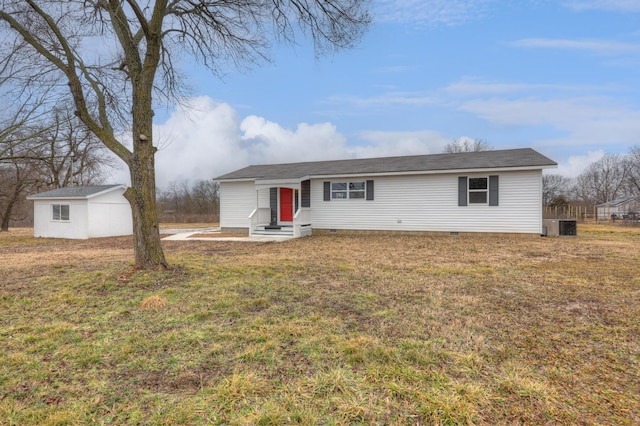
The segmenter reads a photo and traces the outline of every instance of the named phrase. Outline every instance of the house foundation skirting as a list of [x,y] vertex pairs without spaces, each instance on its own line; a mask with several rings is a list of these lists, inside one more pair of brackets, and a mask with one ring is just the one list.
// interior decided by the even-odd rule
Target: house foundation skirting
[[491,235],[504,237],[527,238],[538,238],[542,235],[535,233],[509,233],[487,232],[458,232],[436,231],[419,231],[387,230],[361,230],[339,229],[323,229],[313,228],[312,235],[316,236],[327,235],[391,235],[389,236],[398,235],[423,236],[432,235],[470,236]]

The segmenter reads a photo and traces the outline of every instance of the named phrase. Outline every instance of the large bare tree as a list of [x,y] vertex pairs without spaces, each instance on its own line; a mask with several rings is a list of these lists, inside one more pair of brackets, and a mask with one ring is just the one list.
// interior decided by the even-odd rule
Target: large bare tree
[[[0,109],[0,231],[8,231],[10,221],[15,220],[19,209],[19,216],[24,216],[24,212],[22,200],[24,193],[30,189],[34,181],[34,168],[31,161],[35,156],[34,151],[40,148],[34,140],[42,134],[42,128],[37,125],[42,117],[41,108],[43,104],[43,100],[23,91],[16,93],[3,90],[0,95],[4,99],[12,99],[13,102],[6,102]],[[5,80],[0,78],[0,88],[4,88]]]
[[640,198],[640,146],[636,145],[636,146],[631,147],[628,155],[626,159],[628,171],[627,180],[627,184],[630,195],[639,196]]
[[543,199],[543,205],[550,205],[554,200],[561,196],[567,196],[570,191],[572,182],[570,178],[557,174],[544,174],[542,177]]
[[49,189],[68,186],[101,184],[107,172],[116,167],[115,159],[107,153],[105,147],[73,113],[73,109],[69,109],[69,105],[60,105],[51,111],[37,136],[33,138],[31,143],[34,147],[31,162],[36,168],[39,187]]
[[27,103],[14,108],[13,114],[2,120],[4,110],[0,114],[0,231],[8,231],[10,220],[19,220],[28,216],[24,198],[26,193],[72,185],[86,185],[99,183],[107,170],[113,166],[113,159],[105,154],[106,149],[66,106],[61,106],[42,114],[42,102],[27,108]]
[[627,194],[625,186],[628,181],[629,167],[628,163],[622,156],[615,154],[614,155],[606,154],[600,159],[592,164],[575,179],[573,191],[576,197],[582,201],[597,204],[608,202]]
[[[268,47],[273,40],[294,41],[298,35],[309,35],[319,53],[351,46],[358,41],[370,20],[366,7],[367,0],[45,0],[1,0],[0,20],[5,23],[2,32],[5,63],[0,61],[0,70],[11,61],[11,68],[28,84],[64,80],[65,86],[60,88],[73,98],[76,114],[107,147],[127,164],[130,172],[131,186],[125,193],[133,211],[135,264],[142,269],[167,265],[160,241],[155,203],[155,173],[154,158],[157,148],[152,132],[154,98],[169,99],[176,95],[181,83],[175,64],[185,52],[219,75],[231,67],[243,66],[268,58]],[[121,137],[125,122],[131,141],[130,148]]]

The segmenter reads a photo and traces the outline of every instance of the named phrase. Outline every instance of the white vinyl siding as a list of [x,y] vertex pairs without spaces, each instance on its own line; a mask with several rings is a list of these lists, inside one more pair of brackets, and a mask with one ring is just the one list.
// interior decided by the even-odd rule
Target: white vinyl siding
[[[245,182],[222,182],[220,185],[220,226],[224,228],[249,228],[249,216],[254,209],[258,207],[258,195],[253,181]],[[268,198],[269,194],[268,190],[259,191],[266,194],[266,201],[261,199],[261,207],[269,207],[269,202]]]
[[[88,224],[87,215],[87,200],[62,200],[52,201],[46,199],[34,200],[34,237],[58,238],[81,239],[87,239],[87,228]],[[64,205],[68,206],[69,220],[53,219],[54,210],[53,205]]]
[[133,228],[131,209],[129,202],[125,199],[120,191],[114,191],[89,199],[87,208],[88,208],[87,214],[90,219],[87,225],[87,232],[88,238],[110,236],[131,235]]
[[448,174],[378,177],[366,177],[375,181],[375,200],[354,199],[347,202],[323,201],[323,180],[317,179],[312,180],[311,204],[313,228],[322,229],[385,230],[412,231],[533,233],[539,234],[541,230],[541,170],[526,171],[478,173],[465,173],[469,178],[486,177],[490,174],[499,176],[499,206],[489,206],[485,204],[472,204],[463,207],[458,205],[458,177],[462,174]]

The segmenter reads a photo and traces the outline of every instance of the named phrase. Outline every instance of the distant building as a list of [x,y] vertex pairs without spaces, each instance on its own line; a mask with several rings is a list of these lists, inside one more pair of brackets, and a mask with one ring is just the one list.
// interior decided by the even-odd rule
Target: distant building
[[640,197],[625,197],[597,205],[597,220],[622,219],[627,215],[640,212]]

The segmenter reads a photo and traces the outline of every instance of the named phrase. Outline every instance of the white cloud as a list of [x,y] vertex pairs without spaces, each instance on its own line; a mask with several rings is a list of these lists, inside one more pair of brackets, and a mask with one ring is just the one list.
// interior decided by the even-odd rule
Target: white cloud
[[[251,164],[257,164],[441,153],[445,145],[459,136],[433,130],[415,131],[364,131],[357,134],[357,140],[348,141],[332,123],[302,123],[291,129],[261,117],[253,115],[242,119],[233,107],[225,103],[217,103],[207,97],[193,98],[174,111],[166,122],[154,126],[155,138],[160,142],[161,148],[156,155],[156,177],[158,189],[166,188],[170,181],[209,179]],[[556,159],[561,163],[555,172],[568,176],[576,176],[590,163],[600,158],[607,146],[640,144],[640,112],[614,104],[605,98],[536,99],[530,98],[510,100],[495,97],[455,102],[459,110],[471,113],[495,125],[520,128],[529,133],[527,145],[540,147],[557,154]],[[532,136],[536,126],[552,126],[559,135],[550,140]],[[128,183],[126,170],[114,173],[114,182]],[[490,140],[498,150],[503,147]]]
[[312,124],[302,123],[297,126],[296,130],[285,129],[278,124],[256,116],[249,116],[242,121],[239,130],[243,132],[239,141],[238,148],[242,150],[251,164],[268,163],[281,163],[344,158],[347,147],[346,138],[338,132],[334,125],[328,123]]
[[587,10],[602,10],[628,12],[640,12],[640,3],[636,0],[580,0],[578,1],[572,1],[566,2],[566,6],[578,11]]
[[550,141],[549,144],[576,145],[586,145],[635,144],[640,143],[640,110],[628,109],[605,98],[591,97],[585,98],[548,99],[525,98],[512,100],[498,98],[470,100],[462,103],[460,109],[476,114],[480,117],[495,124],[514,126],[549,126],[566,133],[566,137]]
[[[227,103],[217,103],[207,97],[198,97],[190,100],[174,111],[166,122],[154,126],[155,137],[159,142],[160,148],[156,155],[156,180],[158,189],[166,188],[170,181],[209,179],[251,164],[280,163],[400,155],[422,154],[439,151],[450,139],[436,132],[364,132],[359,135],[362,143],[358,145],[348,145],[347,140],[332,123],[300,124],[294,129],[287,129],[276,123],[254,115],[241,119],[235,110]],[[122,169],[113,173],[113,182],[129,183],[127,171]]]
[[365,131],[357,134],[362,140],[367,141],[367,145],[354,147],[353,151],[356,157],[362,158],[387,156],[392,155],[416,155],[440,153],[446,144],[451,142],[452,138],[435,131],[407,131],[403,132],[383,131]]
[[640,44],[634,43],[626,43],[614,41],[592,40],[551,39],[539,38],[528,38],[515,41],[510,43],[511,46],[529,48],[563,49],[566,50],[582,50],[589,51],[600,54],[608,55],[630,53],[636,53],[640,52]]
[[[466,77],[445,87],[444,91],[449,94],[460,96],[474,96],[490,94],[503,94],[521,92],[538,93],[541,91],[553,91],[556,93],[559,91],[584,91],[585,86],[575,86],[551,84],[512,83],[490,82],[475,78]],[[603,88],[592,88],[598,90]]]
[[191,179],[209,179],[215,176],[218,170],[227,168],[232,169],[245,164],[247,160],[247,153],[236,148],[239,142],[238,131],[240,119],[235,110],[225,103],[214,103],[209,97],[192,98],[186,105],[177,108],[164,124],[154,126],[155,138],[160,141],[160,148],[156,155],[156,180],[158,187],[164,187],[170,182]]
[[437,99],[420,93],[412,92],[389,92],[376,96],[367,97],[345,96],[331,96],[328,100],[329,103],[336,104],[348,104],[360,108],[365,108],[394,105],[399,105],[420,106],[433,104],[439,101]]
[[447,95],[454,95],[461,98],[468,97],[474,97],[490,95],[498,96],[525,97],[534,95],[539,97],[544,96],[557,98],[561,97],[574,97],[578,94],[590,93],[594,94],[609,93],[626,93],[630,90],[629,86],[614,84],[583,85],[534,83],[516,82],[500,82],[484,80],[477,77],[465,77],[444,87],[443,90]]
[[373,11],[375,18],[378,22],[383,22],[401,24],[410,24],[420,26],[451,26],[460,25],[483,16],[487,11],[490,4],[496,0],[433,0],[429,1],[419,0],[379,0],[374,3]]
[[605,154],[603,150],[597,150],[595,151],[589,151],[584,155],[577,155],[568,157],[566,161],[562,162],[559,162],[557,169],[549,169],[548,173],[559,174],[568,177],[576,177],[588,167],[592,163],[602,158]]

